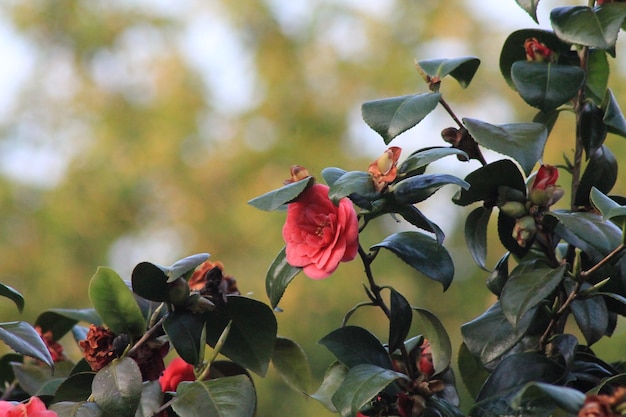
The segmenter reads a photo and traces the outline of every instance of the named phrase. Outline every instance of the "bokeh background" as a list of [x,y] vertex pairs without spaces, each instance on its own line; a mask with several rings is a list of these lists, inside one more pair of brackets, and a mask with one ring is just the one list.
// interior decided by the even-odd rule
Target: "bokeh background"
[[[446,80],[442,92],[459,117],[471,117],[497,124],[532,120],[535,111],[523,103],[498,74],[499,49],[510,32],[522,28],[549,27],[548,10],[572,2],[544,0],[539,5],[539,27],[511,0],[245,0],[233,1],[217,0],[3,0],[0,4],[0,281],[19,290],[26,297],[26,309],[20,315],[11,301],[0,301],[0,321],[33,320],[46,308],[87,308],[87,285],[98,265],[113,267],[124,279],[141,260],[167,265],[191,253],[208,252],[236,278],[242,292],[265,302],[264,274],[283,244],[280,233],[285,214],[259,212],[245,202],[282,184],[293,164],[305,165],[317,177],[327,165],[361,171],[387,147],[361,119],[360,106],[364,101],[427,91],[414,66],[415,60],[475,55],[483,61],[471,86],[464,91],[452,80]],[[396,286],[413,304],[433,311],[445,323],[456,350],[461,342],[459,326],[482,313],[494,300],[483,284],[488,273],[475,268],[462,234],[465,210],[449,203],[454,190],[445,188],[419,208],[447,233],[446,246],[456,262],[456,278],[448,292],[384,252],[374,264],[379,283]],[[333,358],[317,341],[340,324],[344,313],[364,299],[362,266],[355,262],[343,265],[329,280],[314,281],[300,275],[289,287],[277,315],[280,335],[295,339],[309,355],[314,377],[313,393]],[[290,390],[271,368],[266,378],[255,378],[259,396],[259,416],[331,416],[320,404]],[[404,156],[421,147],[444,145],[439,132],[455,123],[439,108],[418,126],[392,142],[404,148]],[[557,165],[571,150],[573,117],[565,115],[558,122],[543,161]],[[625,359],[626,329],[621,318],[615,337],[599,342],[596,348],[609,360]],[[622,106],[626,107],[626,62],[621,47],[612,63],[611,85]],[[361,238],[365,248],[406,225],[387,218],[373,223]],[[462,176],[478,167],[477,162],[461,163],[452,158],[433,164],[428,171]],[[378,312],[361,309],[351,323],[365,325],[383,338],[387,325]],[[491,230],[488,265],[494,265],[504,252]],[[607,141],[618,156],[625,154],[623,139],[610,136]],[[487,151],[489,162],[502,157]],[[615,193],[626,193],[623,180]],[[567,174],[559,182],[567,189]]]

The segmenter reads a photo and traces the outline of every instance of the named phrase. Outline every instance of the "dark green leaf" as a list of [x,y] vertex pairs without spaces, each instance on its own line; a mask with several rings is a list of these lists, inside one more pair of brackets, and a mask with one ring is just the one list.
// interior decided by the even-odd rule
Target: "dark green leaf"
[[448,288],[452,281],[454,276],[454,265],[448,251],[434,239],[419,232],[409,231],[392,234],[385,239],[380,243],[372,246],[370,250],[377,248],[384,248],[391,251],[395,254],[403,261],[418,271],[430,278],[442,284],[444,291]]
[[250,298],[239,296],[228,296],[225,311],[214,311],[206,314],[206,332],[207,342],[210,346],[214,347],[225,328],[231,322],[231,328],[225,343],[221,349],[221,353],[241,365],[260,375],[264,376],[267,371],[276,340],[277,324],[276,319],[271,308],[265,304]]
[[425,117],[436,108],[441,96],[439,93],[426,93],[424,94],[403,96],[367,102],[362,105],[362,116],[364,120],[371,128],[382,136],[387,145],[397,136],[416,125]]
[[135,415],[135,412],[140,402],[142,387],[142,377],[138,366],[133,359],[127,357],[120,359],[115,359],[108,365],[97,373],[94,378],[92,384],[92,392],[93,398],[100,408],[108,414],[122,417],[126,416],[130,417]]
[[445,76],[449,75],[456,79],[463,88],[465,88],[469,85],[475,74],[480,64],[480,60],[475,57],[460,57],[462,58],[448,59],[442,59],[422,60],[417,63],[425,73],[432,77],[436,77],[442,80]]
[[517,220],[501,211],[498,214],[498,219],[497,226],[499,239],[503,246],[511,253],[519,258],[523,258],[530,250],[534,241],[535,236],[530,237],[528,241],[525,242],[525,246],[520,246],[517,241],[517,240],[513,235],[513,231]]
[[24,356],[16,353],[8,353],[0,356],[0,386],[8,386],[12,383],[15,378],[11,364],[13,362],[21,364],[24,360]]
[[591,155],[589,162],[582,176],[574,203],[578,206],[589,206],[589,197],[592,187],[595,187],[602,192],[606,194],[611,190],[617,180],[618,166],[617,160],[609,148],[604,145]]
[[505,317],[499,302],[495,302],[487,311],[477,318],[463,325],[461,329],[463,340],[467,347],[473,355],[480,357],[483,364],[487,364],[497,359],[509,351],[512,347],[516,345],[525,334],[531,324],[533,316],[531,312],[525,315],[515,329]]
[[340,177],[344,175],[347,171],[344,170],[340,168],[332,167],[327,167],[329,168],[324,168],[322,171],[322,176],[324,180],[328,186],[332,186]]
[[559,7],[552,9],[550,16],[551,23],[555,33],[559,38],[569,43],[593,47],[610,51],[614,49],[619,31],[626,15],[626,5],[616,3],[593,9],[583,6],[579,6]]
[[594,206],[596,208],[601,212],[603,221],[611,220],[619,225],[623,224],[626,220],[626,206],[620,205],[600,191],[597,188],[593,187],[590,194],[590,199]]
[[465,239],[469,250],[474,260],[482,269],[487,270],[486,264],[487,246],[487,228],[492,209],[481,206],[473,210],[467,217],[465,223]]
[[600,295],[594,297],[574,300],[571,305],[572,312],[577,323],[589,347],[601,339],[606,333],[609,323],[609,315],[605,301]]
[[586,88],[586,97],[591,98],[596,105],[601,105],[606,95],[609,76],[609,65],[606,52],[598,49],[593,49],[589,51],[585,84]]
[[248,201],[248,204],[261,210],[268,211],[273,211],[283,207],[283,205],[292,201],[300,195],[308,186],[312,184],[314,180],[313,177],[308,177],[296,182],[288,184],[278,189],[274,190]]
[[22,295],[18,291],[7,285],[0,283],[0,296],[8,298],[15,303],[17,307],[19,312],[22,312],[24,307],[24,299]]
[[62,382],[54,394],[54,402],[72,401],[74,402],[87,401],[91,394],[91,388],[93,380],[95,376],[95,372],[86,372],[82,373],[77,373],[70,376]]
[[571,414],[577,415],[583,405],[585,398],[585,394],[575,389],[539,382],[529,382],[512,398],[511,403],[512,407],[516,409],[532,407],[536,404],[551,405],[558,407]]
[[545,125],[547,129],[549,135],[557,121],[561,110],[555,109],[547,112],[540,111],[536,114],[532,121],[536,123],[541,123]]
[[496,296],[500,297],[503,288],[509,276],[508,260],[511,252],[507,252],[498,262],[492,273],[489,276],[486,281],[486,285],[489,290]]
[[585,103],[581,112],[580,113],[580,133],[585,151],[588,158],[597,151],[600,146],[602,146],[607,135],[607,128],[603,121],[604,113],[599,107],[591,103]]
[[462,160],[469,160],[467,153],[459,149],[448,147],[434,147],[420,150],[413,153],[400,164],[397,169],[397,174],[398,178],[421,174],[425,171],[425,169],[429,164],[447,156],[455,155]]
[[415,322],[419,330],[429,341],[431,345],[433,358],[433,364],[436,375],[446,370],[450,364],[452,355],[452,347],[450,339],[441,321],[431,312],[427,310],[419,308],[414,308],[416,315]]
[[103,267],[99,267],[90,282],[89,289],[89,297],[96,311],[106,325],[116,334],[126,333],[133,339],[137,338],[145,332],[146,328],[146,324],[141,311],[131,291],[117,273],[111,269]]
[[330,188],[328,196],[337,206],[342,198],[355,194],[359,195],[369,201],[376,199],[379,195],[374,186],[373,178],[369,173],[360,171],[351,171],[346,173],[336,180]]
[[477,396],[481,387],[489,375],[489,373],[482,364],[479,357],[472,354],[467,347],[465,343],[461,343],[461,344],[458,356],[458,368],[465,386],[474,400]]
[[574,66],[523,61],[518,61],[513,64],[511,68],[511,76],[516,89],[522,98],[527,104],[546,112],[554,109],[567,102],[575,96],[584,82],[585,77],[585,73],[580,67]]
[[205,262],[211,256],[207,253],[199,253],[184,258],[179,260],[173,264],[169,267],[167,272],[168,278],[167,282],[169,283],[173,282],[179,278],[182,277],[191,272],[198,266]]
[[536,123],[517,123],[498,125],[494,125],[474,119],[468,119],[466,118],[462,121],[470,133],[479,144],[495,151],[511,157],[517,161],[528,176],[532,169],[541,156],[547,139],[547,130],[544,124]]
[[519,169],[511,160],[503,159],[484,166],[472,172],[465,177],[465,181],[470,184],[469,190],[460,190],[453,198],[453,202],[458,205],[465,206],[478,201],[485,201],[489,207],[495,205],[498,195],[498,187],[505,186],[521,191],[525,196],[526,191],[526,187],[524,178]]
[[606,95],[602,104],[602,108],[604,111],[604,116],[603,120],[607,128],[608,132],[624,137],[626,137],[626,120],[612,91],[610,89],[606,91]]
[[139,408],[137,410],[135,417],[151,417],[155,415],[163,403],[163,394],[161,390],[161,387],[158,381],[147,381],[142,384],[142,391]]
[[378,366],[384,368],[391,369],[391,360],[386,350],[377,338],[364,328],[353,326],[346,326],[337,329],[322,338],[319,343],[327,347],[339,361],[349,368],[362,364],[369,364]]
[[286,288],[293,279],[303,269],[299,267],[294,267],[289,264],[286,259],[286,251],[284,246],[272,263],[266,275],[266,293],[269,297],[272,308],[276,308],[285,291]]
[[183,310],[168,314],[163,323],[163,328],[176,351],[183,360],[195,366],[203,359],[203,355],[205,343],[203,336],[203,332],[205,323],[202,316]]
[[403,205],[398,208],[397,213],[402,216],[405,220],[419,228],[429,232],[434,233],[438,244],[442,245],[445,238],[444,233],[439,226],[431,221],[418,209],[413,205]]
[[169,298],[169,285],[167,284],[168,276],[168,268],[147,262],[141,262],[135,266],[132,272],[131,279],[133,292],[146,299],[156,302],[166,302]]
[[315,399],[325,406],[329,410],[334,413],[337,413],[337,409],[332,402],[332,397],[344,380],[349,370],[346,366],[339,362],[335,362],[327,369],[322,383],[318,389],[311,397]]
[[81,309],[77,310],[71,309],[50,309],[40,314],[36,320],[35,325],[41,327],[41,333],[52,332],[53,340],[58,340],[67,333],[72,330],[77,323],[82,321],[90,324],[101,325],[102,321],[94,309]]
[[390,308],[389,331],[389,351],[392,352],[399,348],[403,345],[411,326],[413,312],[410,305],[404,296],[391,287],[390,289]]
[[179,417],[201,417],[208,416],[231,417],[251,417],[255,414],[256,404],[256,394],[251,380],[246,375],[239,375],[200,382],[184,383],[179,384],[176,398],[171,406]]
[[360,409],[380,392],[393,382],[399,379],[409,380],[406,375],[391,370],[368,364],[360,364],[349,370],[343,382],[333,396],[331,400],[342,417],[354,417]]
[[9,322],[0,323],[0,339],[16,352],[20,354],[32,357],[43,362],[53,368],[53,361],[46,345],[43,341],[41,337],[31,325],[25,322],[19,321]]
[[103,416],[103,410],[94,402],[57,402],[59,403],[52,404],[49,410],[57,413],[58,417],[99,417]]
[[545,264],[537,263],[524,263],[519,265],[513,270],[502,291],[500,302],[505,316],[515,329],[522,317],[549,296],[556,288],[563,278],[565,270],[565,265],[562,265],[557,268],[551,268]]
[[309,364],[306,354],[298,344],[289,339],[281,337],[277,337],[272,357],[272,363],[285,382],[295,390],[299,392],[307,392],[311,384],[312,378],[311,370]]
[[[609,253],[621,243],[621,230],[612,223],[608,222],[604,222],[600,216],[593,213],[555,211],[549,214],[555,216],[560,222],[577,240],[571,239],[569,235],[564,234],[563,239],[589,253],[593,249],[599,252],[600,256],[605,256]],[[556,230],[560,233],[560,229]]]
[[409,177],[390,186],[389,190],[393,195],[396,201],[401,204],[414,204],[424,201],[445,185],[451,184],[458,185],[466,190],[469,189],[469,184],[462,180],[454,176],[445,174],[426,174]]
[[36,394],[41,388],[45,384],[52,379],[51,369],[32,364],[15,363],[11,363],[12,370],[21,389],[32,396]]
[[539,23],[537,17],[537,6],[540,0],[516,0],[516,3],[525,11],[531,16],[536,23]]

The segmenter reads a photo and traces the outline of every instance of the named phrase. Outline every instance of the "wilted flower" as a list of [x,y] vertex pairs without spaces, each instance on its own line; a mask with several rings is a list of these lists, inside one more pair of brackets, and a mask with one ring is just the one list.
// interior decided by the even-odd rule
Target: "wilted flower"
[[66,359],[63,349],[62,345],[55,341],[52,331],[49,330],[44,333],[42,333],[40,326],[35,326],[35,329],[42,339],[47,347],[52,359],[55,363]]
[[393,146],[389,148],[376,160],[369,165],[368,171],[372,176],[376,190],[381,191],[385,186],[395,180],[397,173],[397,164],[402,148]]
[[307,169],[303,167],[298,165],[295,165],[290,168],[291,177],[283,182],[286,185],[295,182],[299,181],[310,176],[308,171]]
[[176,391],[178,384],[184,381],[195,381],[194,367],[179,357],[175,357],[170,363],[164,371],[159,380],[160,385],[163,392]]
[[224,267],[222,263],[218,261],[214,262],[206,261],[203,264],[199,265],[193,273],[189,281],[189,285],[192,290],[199,291],[201,295],[217,303],[226,301],[226,295],[240,295],[235,278],[229,275],[224,275],[223,271]]
[[286,245],[286,259],[289,264],[295,267],[302,267],[305,274],[312,279],[322,279],[331,275],[337,268],[340,262],[350,261],[355,258],[358,250],[358,222],[356,213],[350,200],[343,198],[336,207],[328,196],[329,187],[321,184],[315,184],[303,192],[296,200],[288,205],[287,216],[282,232]]
[[528,61],[537,62],[555,62],[556,57],[553,51],[544,44],[540,42],[534,37],[527,39],[524,43],[524,48],[526,53],[526,57]]
[[43,401],[38,397],[32,396],[27,403],[15,403],[7,401],[0,401],[0,416],[5,417],[57,417],[57,413],[53,411],[48,411]]
[[103,368],[116,358],[115,352],[113,350],[113,343],[116,336],[112,331],[104,327],[98,326],[91,324],[89,330],[85,339],[80,341],[79,344],[83,352],[84,357],[91,367],[94,372],[96,372]]
[[622,413],[617,411],[618,406],[623,407],[626,400],[626,388],[622,387],[618,387],[611,395],[604,394],[594,395],[596,394],[588,395],[586,398],[583,406],[578,413],[578,417],[618,417],[622,416]]
[[158,339],[153,338],[146,341],[138,347],[131,357],[135,360],[141,372],[143,381],[150,381],[157,380],[165,369],[164,358],[169,351],[169,343],[163,342]]
[[557,202],[563,195],[564,191],[555,184],[559,176],[557,168],[551,165],[541,165],[529,188],[529,198],[532,203],[538,206],[544,207],[548,207]]

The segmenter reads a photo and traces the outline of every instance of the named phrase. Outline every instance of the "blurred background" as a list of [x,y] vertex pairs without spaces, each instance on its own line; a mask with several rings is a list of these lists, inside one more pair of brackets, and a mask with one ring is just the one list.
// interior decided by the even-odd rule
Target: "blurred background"
[[[363,171],[387,146],[361,119],[360,106],[365,101],[428,91],[415,69],[414,60],[475,55],[483,62],[467,91],[450,79],[443,83],[442,92],[459,117],[472,117],[496,124],[531,121],[535,113],[506,84],[498,72],[499,51],[508,34],[516,29],[539,27],[511,0],[447,0],[443,1],[403,0],[109,0],[3,0],[0,11],[0,281],[22,292],[27,304],[21,315],[10,300],[0,301],[0,321],[25,320],[32,323],[45,308],[88,308],[87,286],[98,265],[110,266],[127,280],[135,264],[144,261],[167,265],[185,256],[203,251],[225,264],[225,272],[236,277],[241,292],[265,302],[264,274],[283,244],[281,235],[284,213],[265,213],[250,207],[246,201],[281,185],[293,164],[304,165],[316,177],[327,166]],[[459,327],[482,313],[494,300],[483,283],[488,273],[475,267],[463,240],[463,221],[469,210],[449,203],[454,190],[445,188],[419,208],[446,232],[446,245],[456,263],[456,278],[448,291],[404,265],[389,253],[382,253],[373,266],[379,283],[396,287],[412,304],[433,311],[446,325],[456,351],[461,341]],[[357,302],[364,301],[362,265],[354,262],[344,265],[328,280],[314,281],[300,275],[290,284],[278,314],[279,334],[296,340],[309,356],[315,379],[310,393],[316,389],[333,357],[316,341],[340,325],[343,315]],[[259,398],[259,416],[331,416],[319,403],[289,389],[271,368],[266,379],[255,377]],[[426,119],[391,143],[404,148],[404,156],[421,147],[445,145],[439,132],[455,123],[439,108]],[[573,142],[573,116],[563,115],[551,136],[543,161],[558,165]],[[624,359],[626,331],[622,318],[614,337],[597,343],[597,349],[608,360]],[[610,84],[624,109],[626,102],[626,62],[620,49],[612,64]],[[361,239],[366,248],[406,225],[388,218],[372,223]],[[380,313],[361,309],[351,323],[365,325],[383,338],[387,324]],[[428,171],[462,176],[479,167],[450,158],[433,164]],[[574,2],[543,0],[539,7],[540,27],[549,28],[549,9]],[[504,252],[492,230],[488,265],[493,266]],[[624,155],[624,141],[610,135],[607,142],[617,155]],[[566,188],[570,178],[564,174],[559,183]],[[502,158],[486,152],[488,162]]]

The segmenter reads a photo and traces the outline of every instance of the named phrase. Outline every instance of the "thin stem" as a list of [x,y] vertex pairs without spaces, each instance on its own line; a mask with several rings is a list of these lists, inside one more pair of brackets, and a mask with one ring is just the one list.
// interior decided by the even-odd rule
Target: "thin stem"
[[174,397],[167,402],[165,403],[158,409],[153,413],[149,416],[151,417],[155,417],[157,416],[164,411],[167,410],[176,399],[176,397]]
[[[571,211],[577,211],[576,200],[576,195],[580,184],[582,160],[584,145],[583,147],[582,126],[582,115],[585,103],[585,87],[583,86],[579,89],[574,108],[576,115],[576,135],[575,142],[574,161],[572,169],[571,198]],[[580,66],[586,75],[587,73],[588,62],[589,54],[589,47],[583,46],[579,54],[580,62]]]
[[463,129],[464,127],[462,123],[458,117],[456,115],[452,109],[442,96],[441,98],[440,96],[439,102],[444,108],[448,113],[452,119],[456,122],[460,129]]
[[127,353],[127,356],[132,356],[144,342],[148,340],[156,330],[160,327],[163,322],[165,318],[165,317],[166,316],[162,317],[147,331],[143,335]]
[[587,277],[610,261],[616,256],[625,248],[626,248],[626,244],[622,243],[617,247],[610,253],[604,258],[588,270],[581,272],[581,281],[585,281]]
[[3,401],[8,399],[17,386],[18,385],[18,381],[16,378],[6,389],[0,398],[0,401]]

